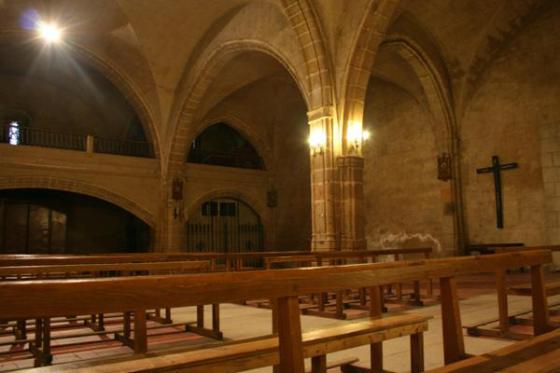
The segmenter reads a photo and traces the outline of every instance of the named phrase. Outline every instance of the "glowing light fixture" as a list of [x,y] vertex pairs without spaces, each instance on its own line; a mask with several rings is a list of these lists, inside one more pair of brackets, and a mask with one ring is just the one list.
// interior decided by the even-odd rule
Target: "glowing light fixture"
[[321,129],[313,129],[311,132],[310,136],[308,141],[309,141],[310,148],[313,155],[322,153],[326,144],[326,136],[325,132]]
[[40,37],[46,42],[50,44],[61,42],[63,33],[61,29],[54,23],[50,23],[39,21],[37,25],[37,31]]
[[347,134],[347,139],[348,143],[351,148],[355,153],[359,153],[359,148],[360,150],[362,144],[367,141],[370,137],[370,132],[366,130],[362,129],[362,125],[359,123],[353,123],[348,127]]

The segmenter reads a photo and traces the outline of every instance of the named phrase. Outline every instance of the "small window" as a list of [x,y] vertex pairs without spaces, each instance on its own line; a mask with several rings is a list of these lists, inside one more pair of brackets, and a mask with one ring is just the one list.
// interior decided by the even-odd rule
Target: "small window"
[[21,130],[20,125],[17,121],[13,121],[8,124],[8,143],[11,145],[18,145],[20,144],[21,136]]
[[221,202],[220,205],[220,216],[226,216],[235,217],[236,215],[236,205],[235,203],[227,202]]
[[202,206],[202,215],[205,216],[217,216],[218,214],[218,203],[213,201],[209,201],[211,202],[205,202]]

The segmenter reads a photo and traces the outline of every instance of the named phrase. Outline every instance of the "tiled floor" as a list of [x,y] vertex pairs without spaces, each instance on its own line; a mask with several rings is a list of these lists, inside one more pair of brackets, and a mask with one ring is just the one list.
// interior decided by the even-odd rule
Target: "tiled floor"
[[[459,279],[459,288],[460,304],[463,324],[467,325],[497,317],[496,298],[494,290],[494,280],[492,276],[478,276]],[[238,340],[266,335],[271,333],[271,311],[266,309],[228,304],[223,304],[221,308],[221,326],[226,340]],[[108,337],[91,337],[73,338],[53,341],[54,363],[100,358],[108,356],[131,356],[130,350]],[[443,365],[443,344],[441,332],[441,320],[439,304],[417,308],[408,308],[404,311],[433,316],[429,324],[429,330],[425,335],[425,351],[426,369]],[[162,329],[152,330],[149,340],[150,350],[155,352],[171,348],[197,347],[201,345],[220,343],[189,333],[179,332],[182,328],[173,326]],[[409,342],[406,337],[384,342],[384,367],[390,371],[405,372],[409,370]],[[481,354],[509,344],[511,341],[496,339],[465,336],[466,352],[473,354]],[[302,328],[306,331],[358,321],[359,319],[345,321],[311,316],[302,316]],[[32,366],[32,360],[20,358],[24,355],[13,354],[9,356],[0,355],[0,371],[8,371]],[[329,358],[358,357],[361,365],[367,366],[369,362],[369,346],[364,346],[329,355]],[[173,322],[178,323],[195,321],[197,309],[190,307],[173,310]],[[530,309],[530,297],[509,296],[510,314]],[[510,283],[527,282],[528,274],[515,274],[508,277]],[[75,346],[62,346],[71,343],[105,339],[103,343],[90,344]],[[84,327],[55,333],[59,335],[66,333],[84,332],[88,330]],[[549,297],[549,303],[560,302],[560,297]],[[206,307],[206,320],[211,320],[210,307]],[[270,368],[263,368],[251,372],[271,372]],[[119,328],[119,323],[109,324],[109,328]],[[155,335],[155,333],[178,332],[171,334]],[[0,352],[5,352],[9,347],[0,347]],[[560,275],[556,274],[548,277],[559,279]],[[0,337],[0,343],[10,337]],[[150,321],[151,326],[158,325]],[[439,294],[436,286],[435,294]],[[360,316],[356,312],[353,316]]]

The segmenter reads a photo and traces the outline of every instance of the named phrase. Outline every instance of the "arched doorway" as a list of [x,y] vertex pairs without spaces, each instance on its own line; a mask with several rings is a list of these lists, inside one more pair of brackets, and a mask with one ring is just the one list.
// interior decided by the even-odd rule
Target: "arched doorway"
[[100,199],[80,194],[56,190],[38,189],[8,189],[0,191],[0,253],[81,254],[120,252],[145,252],[150,250],[151,230],[147,224],[126,210]]
[[186,227],[187,241],[187,252],[255,252],[264,250],[264,230],[259,215],[247,204],[234,198],[216,198],[204,202],[187,223]]

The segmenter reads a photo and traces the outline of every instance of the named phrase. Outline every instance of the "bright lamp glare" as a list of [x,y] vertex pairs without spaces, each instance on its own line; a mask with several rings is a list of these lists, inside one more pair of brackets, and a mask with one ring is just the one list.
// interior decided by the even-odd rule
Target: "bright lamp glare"
[[56,24],[52,23],[39,22],[38,26],[38,30],[39,36],[43,39],[48,43],[56,43],[60,41],[62,37],[62,32],[60,28]]

